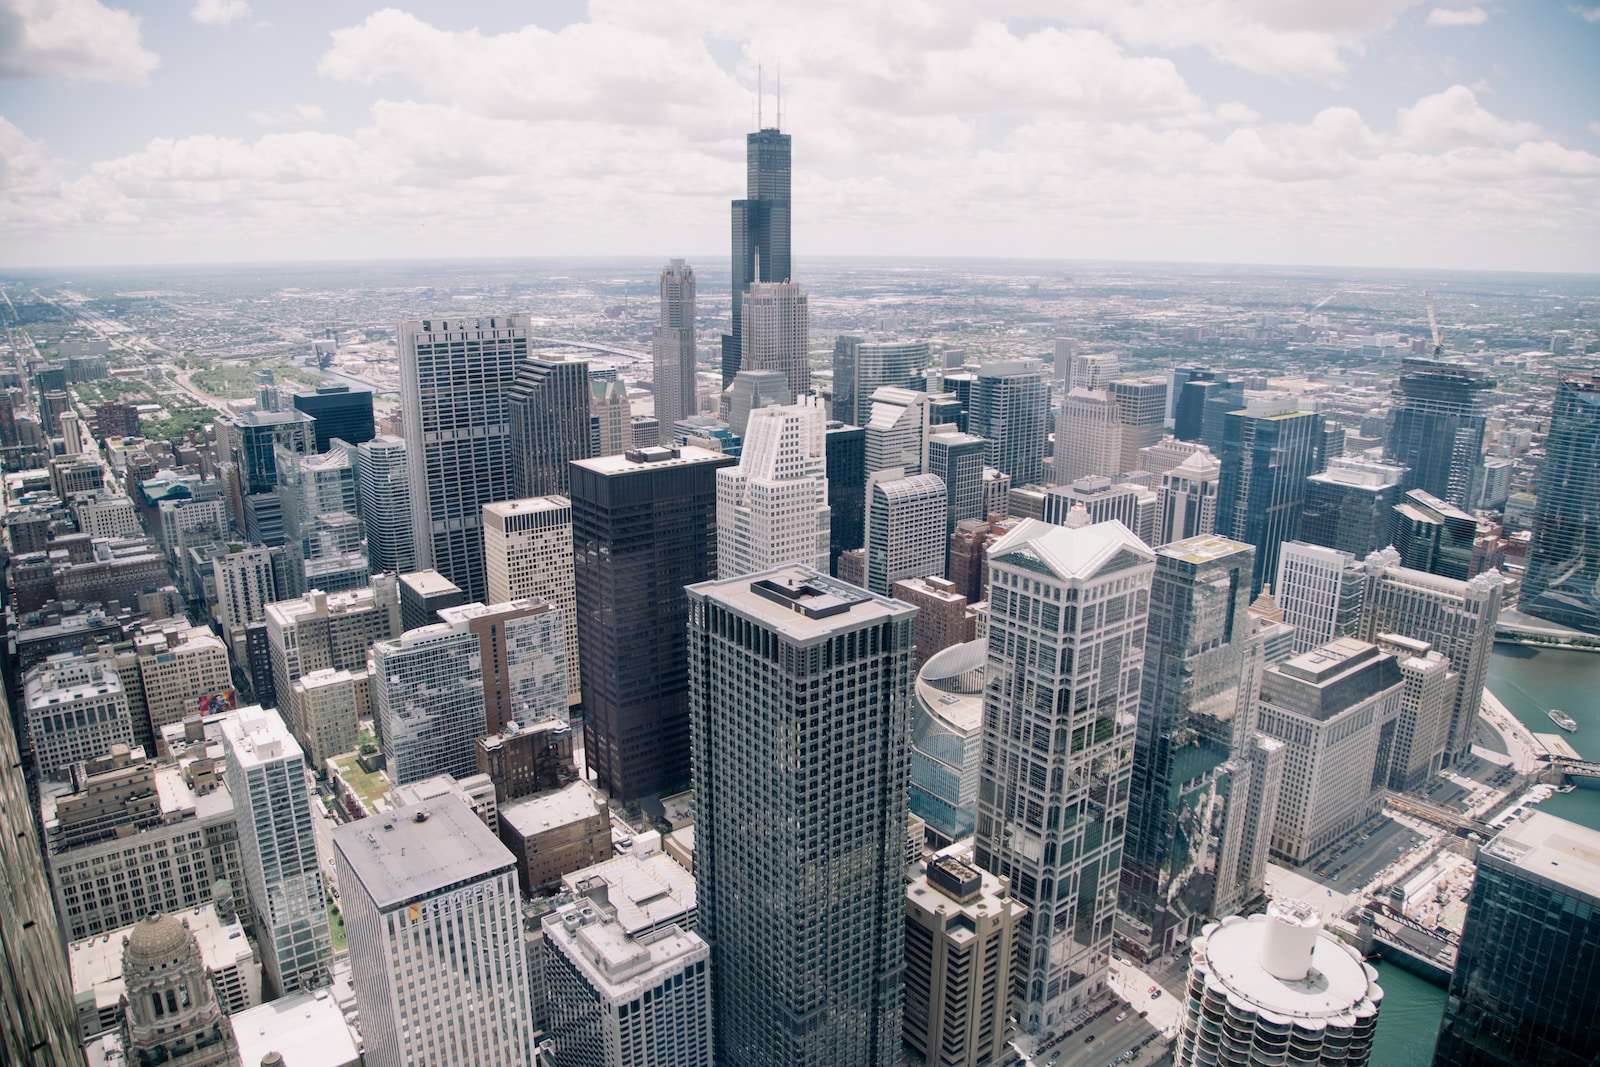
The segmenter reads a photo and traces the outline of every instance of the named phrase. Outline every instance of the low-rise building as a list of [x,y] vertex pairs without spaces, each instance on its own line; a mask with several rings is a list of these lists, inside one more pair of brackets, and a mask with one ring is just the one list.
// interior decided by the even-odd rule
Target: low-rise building
[[129,704],[119,676],[110,666],[95,657],[68,654],[53,656],[24,676],[24,697],[29,733],[39,774],[49,778],[62,777],[73,764],[107,754],[115,744],[130,745],[134,740]]
[[610,822],[606,800],[586,781],[580,780],[552,793],[522,799],[500,808],[500,839],[517,859],[518,877],[524,892],[533,894],[556,886],[563,875],[599,862],[612,855]]

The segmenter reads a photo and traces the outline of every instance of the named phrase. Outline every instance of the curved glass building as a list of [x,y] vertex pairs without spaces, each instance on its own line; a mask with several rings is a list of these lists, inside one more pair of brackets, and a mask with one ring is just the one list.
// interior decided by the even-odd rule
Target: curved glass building
[[987,639],[953,645],[931,656],[916,678],[912,742],[910,808],[946,844],[974,833],[983,711],[983,694]]

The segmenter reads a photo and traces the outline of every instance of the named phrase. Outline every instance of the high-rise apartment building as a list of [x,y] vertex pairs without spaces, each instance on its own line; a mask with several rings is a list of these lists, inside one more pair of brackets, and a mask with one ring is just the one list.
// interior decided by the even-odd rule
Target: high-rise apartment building
[[326,984],[333,959],[333,947],[312,818],[303,752],[278,713],[251,706],[225,718],[219,726],[226,758],[225,773],[235,804],[241,857],[247,882],[252,924],[262,955],[266,979],[275,997]]
[[1600,972],[1600,832],[1530,808],[1479,851],[1476,872],[1432,1067],[1519,1067],[1524,1064],[1579,1067],[1600,1059],[1600,1026],[1596,1025],[1593,996]]
[[305,596],[268,605],[265,614],[273,686],[281,715],[303,747],[323,754],[313,739],[313,731],[302,713],[294,683],[312,673],[327,670],[366,674],[369,650],[374,643],[399,635],[398,610],[382,602],[373,588],[332,593],[314,590]]
[[513,856],[462,801],[446,795],[336,828],[332,834],[336,868],[348,938],[353,986],[361,1014],[366,1063],[371,1067],[403,1067],[426,1063],[524,1064],[534,1062],[529,981]]
[[1237,915],[1209,925],[1194,941],[1186,996],[1175,1053],[1177,1067],[1245,1067],[1284,1058],[1286,1048],[1296,1064],[1365,1067],[1369,1063],[1382,995],[1374,968],[1364,963],[1357,951],[1323,929],[1321,915],[1308,903],[1296,900],[1274,900],[1264,913],[1246,919]]
[[1273,593],[1284,622],[1294,627],[1293,652],[1297,655],[1321,646],[1338,637],[1356,635],[1360,628],[1361,612],[1366,586],[1365,567],[1354,558],[1340,550],[1293,540],[1281,545]]
[[307,673],[290,684],[292,708],[300,721],[290,728],[306,738],[304,749],[308,766],[321,774],[328,759],[356,750],[358,742],[358,723],[371,717],[370,675],[365,668],[357,670],[324,668]]
[[412,320],[401,323],[398,333],[404,436],[412,450],[407,461],[417,565],[439,571],[463,589],[469,602],[485,599],[481,512],[483,504],[536,493],[518,493],[513,483],[510,394],[521,364],[527,361],[529,322],[525,314],[490,318]]
[[943,578],[948,535],[946,528],[947,490],[945,484],[932,473],[897,477],[898,471],[880,471],[870,476],[866,540],[866,587],[879,595],[890,595],[893,584],[903,579],[931,576]]
[[753,283],[782,283],[791,281],[790,229],[791,137],[776,128],[764,128],[747,135],[746,197],[731,203],[732,231],[732,331],[722,338],[722,387],[726,388],[740,368],[743,351],[743,297]]
[[1110,958],[1152,577],[1156,566],[1152,551],[1120,523],[1111,522],[1066,529],[1026,519],[990,549],[989,677],[984,718],[984,763],[978,801],[975,858],[977,865],[1010,881],[1013,894],[1031,910],[1018,929],[1027,968],[1019,978],[1019,1018],[1029,1031],[1051,1026],[1104,991]]
[[989,441],[989,466],[1011,476],[1016,486],[1043,483],[1049,411],[1049,387],[1041,359],[1025,358],[984,364],[977,369],[968,419],[968,431]]
[[[889,1066],[900,1063],[908,765],[914,608],[836,581],[807,566],[789,567],[690,587],[689,658],[692,686],[698,930],[711,945],[718,1062],[823,1067]],[[791,832],[796,818],[804,819],[804,833]]]
[[903,1032],[906,1043],[928,1062],[947,1067],[982,1067],[1002,1061],[1012,1034],[1010,1008],[1015,932],[1026,908],[1011,898],[1006,883],[946,852],[929,861],[907,887],[905,911],[905,1002]]
[[975,634],[975,613],[970,610],[966,597],[955,590],[954,584],[940,577],[930,576],[898,580],[893,583],[889,596],[919,608],[916,630],[916,653],[913,668],[920,671],[930,657],[953,645],[973,641]]
[[509,393],[509,406],[513,496],[519,498],[568,494],[570,462],[592,456],[591,419],[591,391],[588,361],[533,356],[522,363]]
[[1157,545],[1215,533],[1217,497],[1222,466],[1203,448],[1192,453],[1178,465],[1162,474],[1158,500],[1159,513],[1153,545]]
[[571,501],[561,495],[499,502],[485,505],[483,518],[488,595],[490,605],[526,598],[536,598],[552,605],[561,611],[565,632],[567,698],[569,705],[579,702],[580,674],[573,550]]
[[1367,573],[1358,638],[1370,642],[1387,633],[1429,642],[1462,676],[1451,715],[1444,763],[1449,766],[1467,757],[1475,732],[1506,581],[1496,570],[1486,571],[1465,582],[1403,568],[1396,553],[1392,548],[1368,556],[1363,565]]
[[512,723],[535,722],[550,718],[567,718],[567,675],[565,665],[565,625],[560,611],[542,599],[520,599],[492,605],[470,604],[441,609],[437,614],[447,625],[473,633],[478,638],[484,714],[480,735],[498,733]]
[[249,624],[262,621],[267,605],[276,600],[271,549],[232,543],[225,552],[211,554],[211,558],[217,593],[217,615],[225,632],[242,629]]
[[1387,788],[1394,737],[1400,719],[1404,679],[1394,657],[1367,643],[1343,636],[1263,672],[1256,728],[1286,745],[1285,769],[1272,836],[1272,852],[1295,865],[1305,864],[1343,837],[1380,813]]
[[1433,359],[1411,358],[1403,360],[1396,384],[1396,405],[1383,453],[1386,463],[1408,468],[1404,489],[1421,488],[1434,496],[1461,507],[1468,506],[1474,471],[1481,465],[1489,394],[1498,384],[1477,368]]
[[833,417],[848,424],[863,425],[870,416],[870,405],[873,394],[883,386],[918,388],[921,384],[921,374],[930,362],[930,347],[927,341],[869,341],[853,336],[840,336],[836,341],[833,358]]
[[1339,456],[1330,458],[1326,470],[1312,475],[1308,479],[1299,535],[1304,541],[1350,554],[1359,559],[1392,543],[1394,536],[1394,506],[1400,502],[1406,471],[1401,467],[1360,458]]
[[683,259],[672,259],[662,271],[660,278],[660,320],[652,335],[654,413],[660,425],[669,426],[679,420],[698,414],[696,371],[696,318],[695,273]]
[[821,569],[827,566],[831,529],[825,450],[825,415],[818,406],[765,407],[751,412],[738,465],[717,471],[717,506],[718,572],[721,579],[765,570],[784,563],[801,563]]
[[1211,535],[1174,542],[1157,549],[1139,707],[1119,901],[1123,927],[1147,958],[1164,955],[1183,945],[1207,919],[1223,915],[1258,893],[1262,886],[1239,885],[1238,871],[1254,869],[1247,853],[1259,843],[1245,838],[1253,766],[1250,757],[1256,694],[1249,608],[1253,548]]
[[410,630],[397,637],[375,642],[371,650],[372,674],[371,695],[377,739],[387,758],[387,769],[394,782],[401,785],[447,773],[462,779],[475,773],[475,740],[486,732],[479,637],[464,625],[441,623]]
[[1264,393],[1251,396],[1244,409],[1228,413],[1224,422],[1224,436],[1218,456],[1222,466],[1219,493],[1217,533],[1253,545],[1257,551],[1253,593],[1276,572],[1279,544],[1297,538],[1308,477],[1319,469],[1324,422],[1319,414],[1300,411],[1298,399],[1291,394]]
[[797,284],[783,282],[753,282],[743,294],[740,370],[778,370],[786,375],[791,394],[797,396],[810,391],[811,375],[809,356],[809,318],[808,299]]
[[1600,632],[1600,503],[1600,373],[1592,371],[1564,371],[1557,387],[1534,515],[1533,532],[1518,608],[1528,614],[1591,632]]
[[379,435],[358,446],[356,462],[359,513],[366,533],[369,568],[374,573],[402,574],[416,570],[415,535],[410,518],[410,485],[407,470],[407,447],[404,438],[391,435]]
[[735,463],[735,458],[699,448],[633,450],[625,455],[577,461],[572,466],[572,513],[579,645],[583,653],[582,682],[585,710],[586,763],[613,797],[629,799],[686,782],[689,775],[688,675],[684,657],[688,606],[683,587],[717,574],[716,471]]
[[947,431],[928,436],[928,472],[944,482],[947,492],[946,536],[953,530],[956,523],[964,519],[985,518],[983,477],[988,442],[976,435]]

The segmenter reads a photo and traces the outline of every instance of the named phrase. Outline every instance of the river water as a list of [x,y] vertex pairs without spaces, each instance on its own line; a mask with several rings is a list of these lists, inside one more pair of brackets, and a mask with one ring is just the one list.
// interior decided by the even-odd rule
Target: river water
[[[1537,649],[1502,643],[1495,646],[1488,674],[1488,688],[1520,720],[1536,733],[1560,733],[1585,759],[1600,760],[1600,654],[1554,649]],[[1391,964],[1377,964],[1384,994],[1370,1067],[1429,1067],[1445,1000],[1446,991]],[[1600,830],[1600,789],[1580,788],[1551,798],[1540,805],[1539,810]],[[1564,711],[1580,723],[1576,734],[1563,734],[1546,715],[1552,706]]]

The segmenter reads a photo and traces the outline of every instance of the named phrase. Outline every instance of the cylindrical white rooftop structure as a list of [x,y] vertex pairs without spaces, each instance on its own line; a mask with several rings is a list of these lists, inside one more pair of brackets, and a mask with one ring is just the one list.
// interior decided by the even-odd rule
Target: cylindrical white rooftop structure
[[1260,964],[1268,974],[1285,981],[1303,981],[1312,966],[1313,955],[1322,927],[1320,914],[1307,903],[1297,900],[1275,900],[1269,903],[1266,914],[1265,934],[1262,940]]

